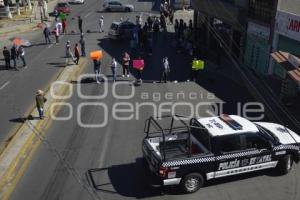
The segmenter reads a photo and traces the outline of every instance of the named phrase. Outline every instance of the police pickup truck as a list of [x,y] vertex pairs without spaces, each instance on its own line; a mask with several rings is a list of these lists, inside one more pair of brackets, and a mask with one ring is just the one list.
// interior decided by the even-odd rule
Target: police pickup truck
[[285,174],[291,170],[293,162],[299,162],[300,150],[300,137],[296,133],[281,125],[273,123],[261,122],[251,122],[246,119],[236,115],[221,115],[221,116],[202,118],[198,119],[192,118],[188,124],[180,116],[167,116],[162,118],[168,120],[166,129],[160,124],[163,120],[158,121],[151,117],[145,122],[145,130],[146,136],[143,140],[142,147],[144,162],[146,166],[161,182],[162,186],[173,185],[179,185],[184,193],[192,193],[198,190],[208,180],[250,172],[272,168],[276,168],[280,173]]

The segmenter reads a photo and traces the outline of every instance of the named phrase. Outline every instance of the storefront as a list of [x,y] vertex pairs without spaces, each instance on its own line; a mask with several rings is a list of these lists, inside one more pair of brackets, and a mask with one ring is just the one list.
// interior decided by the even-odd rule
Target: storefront
[[[290,13],[278,10],[276,16],[276,24],[274,37],[273,42],[273,47],[274,51],[280,51],[287,52],[297,57],[300,57],[300,16]],[[269,72],[283,79],[285,79],[286,75],[286,69],[277,63],[275,62],[271,62],[269,70]]]
[[289,53],[281,51],[278,51],[271,53],[271,56],[277,65],[283,69],[284,75],[282,79],[281,96],[282,97],[293,97],[297,95],[300,87],[300,59],[297,57]]
[[264,74],[267,74],[268,70],[269,60],[270,56],[270,46],[269,42],[270,34],[270,28],[262,25],[257,24],[252,22],[248,22],[247,36],[246,43],[244,58],[244,65],[247,67],[251,68],[257,72]]

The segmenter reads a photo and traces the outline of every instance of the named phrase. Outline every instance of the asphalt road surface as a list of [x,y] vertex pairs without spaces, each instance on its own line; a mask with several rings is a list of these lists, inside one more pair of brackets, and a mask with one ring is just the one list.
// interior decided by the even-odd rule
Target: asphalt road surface
[[[217,74],[203,73],[198,83],[190,83],[184,82],[189,74],[190,57],[177,53],[172,46],[172,38],[171,33],[165,42],[161,37],[154,45],[154,52],[152,56],[145,56],[146,65],[143,77],[145,81],[141,86],[132,86],[133,76],[129,78],[118,77],[120,85],[112,85],[109,64],[114,56],[120,61],[122,52],[128,48],[128,43],[112,42],[107,39],[104,34],[92,33],[87,35],[87,49],[92,50],[102,48],[105,54],[102,64],[103,72],[108,78],[106,98],[87,99],[79,98],[78,89],[85,95],[95,96],[105,93],[105,84],[98,85],[89,79],[73,83],[73,96],[66,102],[71,104],[73,109],[72,119],[54,122],[47,132],[46,141],[42,143],[29,165],[28,169],[17,185],[11,197],[12,200],[30,199],[35,200],[75,200],[102,199],[106,200],[133,199],[177,200],[185,198],[191,199],[230,200],[251,200],[255,199],[272,200],[295,200],[300,199],[299,190],[299,164],[286,176],[278,176],[274,171],[267,171],[211,181],[195,194],[183,195],[175,188],[168,188],[163,196],[157,186],[150,185],[151,179],[144,170],[141,163],[141,142],[144,136],[144,121],[156,111],[170,108],[169,102],[173,104],[183,102],[189,105],[177,104],[176,113],[189,116],[190,103],[195,109],[200,102],[224,103],[224,109],[226,113],[237,113],[237,102],[254,101],[244,87],[216,75]],[[98,18],[103,14],[105,21],[106,31],[112,21],[127,18],[134,20],[137,13],[99,13],[100,6],[99,1],[92,0],[86,2],[84,6],[73,6],[74,15],[80,12],[81,16],[85,16],[84,21],[86,29],[96,30]],[[169,57],[172,69],[171,75],[173,80],[179,80],[179,83],[153,83],[153,80],[158,80],[161,63],[161,58],[165,55]],[[117,120],[112,114],[117,105],[124,109],[133,108],[133,112],[116,113],[118,117],[133,117],[129,120]],[[214,112],[213,106],[204,104],[199,107],[198,112],[201,116],[211,116]],[[150,12],[152,5],[150,1],[133,2],[137,10]],[[66,105],[59,113],[57,117],[66,117],[71,112]],[[91,128],[80,126],[79,120],[84,124],[100,125],[105,122],[105,127]],[[84,73],[93,73],[93,66],[90,62]],[[116,98],[112,91],[128,99]],[[191,93],[195,93],[196,99],[188,97]],[[76,40],[77,36],[70,36],[71,40]],[[151,104],[139,107],[143,103]],[[93,178],[95,187],[91,186]],[[166,94],[174,95],[166,98]],[[89,169],[93,172],[88,174]],[[51,148],[46,143],[51,144]]]

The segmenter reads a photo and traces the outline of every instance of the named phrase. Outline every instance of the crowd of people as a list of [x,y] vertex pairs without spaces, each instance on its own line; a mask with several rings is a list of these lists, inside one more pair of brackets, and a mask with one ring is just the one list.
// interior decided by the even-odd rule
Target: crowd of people
[[[122,77],[126,78],[130,77],[131,64],[133,60],[144,60],[143,56],[147,54],[151,56],[153,45],[162,35],[165,42],[168,25],[174,27],[175,34],[174,39],[178,53],[186,52],[192,56],[193,54],[193,44],[194,38],[193,23],[190,19],[187,24],[183,19],[174,19],[174,12],[168,0],[164,0],[160,6],[160,16],[151,15],[145,16],[140,15],[136,16],[136,22],[135,27],[129,40],[129,49],[122,54]],[[66,64],[79,64],[80,58],[81,56],[86,57],[86,50],[85,45],[86,41],[83,28],[83,19],[79,16],[77,17],[78,29],[80,36],[80,40],[72,45],[69,39],[65,45],[65,50]],[[67,23],[67,16],[63,14],[57,13],[55,20],[55,24],[53,32],[49,29],[51,28],[45,24],[43,29],[43,33],[45,40],[45,44],[59,44],[61,35],[68,34]],[[17,61],[20,59],[26,68],[25,51],[23,46],[13,45],[10,50],[5,46],[3,50],[3,54],[5,61],[5,65],[7,69],[13,68],[17,69]],[[170,81],[170,73],[172,69],[170,65],[168,57],[163,56],[160,69],[161,72],[159,82],[166,82]],[[95,80],[97,83],[101,83],[101,60],[93,60],[95,76]],[[116,82],[117,78],[118,64],[115,57],[112,56],[110,66],[112,74],[112,80]],[[134,68],[131,68],[136,71],[137,82],[141,83],[144,67]],[[104,17],[100,15],[98,33],[104,33]],[[195,81],[199,71],[192,67],[189,80]],[[51,35],[55,37],[55,42],[52,43]],[[39,112],[42,117],[43,113],[39,111]],[[13,65],[11,65],[11,61],[13,61]],[[38,95],[42,95],[40,91]],[[145,20],[143,23],[143,16]],[[123,18],[119,20],[122,22]],[[194,58],[195,61],[198,58]],[[73,31],[69,33],[74,33]]]
[[[5,46],[4,45],[3,51],[3,55],[5,62],[5,68],[8,70],[13,69],[18,70],[17,65],[17,61],[20,59],[22,62],[24,68],[27,68],[25,56],[25,50],[23,46],[22,45],[18,46],[15,44],[14,43],[10,50]],[[11,60],[13,63],[13,65],[11,65]]]

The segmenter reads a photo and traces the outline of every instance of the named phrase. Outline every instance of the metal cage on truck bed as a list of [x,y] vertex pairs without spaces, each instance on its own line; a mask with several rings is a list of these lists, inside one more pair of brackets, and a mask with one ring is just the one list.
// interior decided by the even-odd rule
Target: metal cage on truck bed
[[[168,120],[168,124],[167,128],[163,128],[161,124],[157,120],[152,117],[148,118],[145,122],[144,132],[146,133],[145,139],[157,138],[161,138],[159,144],[159,148],[163,161],[165,161],[174,157],[183,156],[187,157],[191,157],[192,152],[191,151],[191,128],[197,128],[201,129],[201,127],[196,127],[188,125],[183,119],[187,117],[176,115],[172,116],[168,114],[167,116],[163,116],[157,119],[164,120]],[[189,123],[191,123],[196,119],[192,118]],[[175,122],[179,122],[179,125],[175,125]]]

